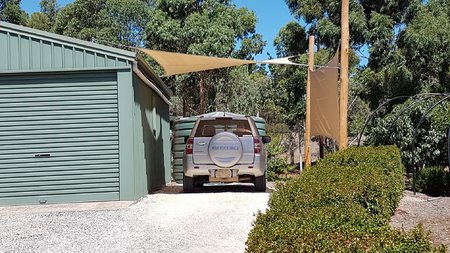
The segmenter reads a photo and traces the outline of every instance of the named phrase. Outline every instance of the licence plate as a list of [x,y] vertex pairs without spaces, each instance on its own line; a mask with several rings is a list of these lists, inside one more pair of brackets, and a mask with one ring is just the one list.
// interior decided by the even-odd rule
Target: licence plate
[[221,170],[216,170],[215,175],[216,178],[227,178],[232,177],[232,173],[230,169],[219,169]]

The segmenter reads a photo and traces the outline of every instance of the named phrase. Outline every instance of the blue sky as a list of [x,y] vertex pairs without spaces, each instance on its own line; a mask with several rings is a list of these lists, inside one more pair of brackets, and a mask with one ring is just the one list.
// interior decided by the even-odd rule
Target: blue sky
[[[284,0],[232,0],[239,7],[245,7],[253,11],[258,18],[257,28],[257,32],[263,35],[263,39],[267,41],[267,44],[262,54],[256,56],[256,60],[263,60],[268,58],[267,53],[274,57],[276,56],[274,47],[273,46],[273,41],[281,27],[282,27],[290,21],[295,19],[291,15],[286,4],[285,4]],[[31,14],[32,13],[40,10],[39,0],[23,0],[21,3],[22,8],[27,12]],[[59,0],[57,1],[60,6],[64,6],[69,3],[73,2],[73,0]]]
[[273,42],[280,29],[284,26],[289,22],[295,19],[290,13],[288,8],[284,0],[234,0],[233,2],[239,7],[245,7],[251,10],[255,13],[258,18],[257,28],[257,32],[263,35],[263,39],[266,40],[267,44],[262,54],[256,56],[255,58],[258,60],[268,59],[267,53],[269,53],[272,57],[276,57],[275,50],[273,44]]

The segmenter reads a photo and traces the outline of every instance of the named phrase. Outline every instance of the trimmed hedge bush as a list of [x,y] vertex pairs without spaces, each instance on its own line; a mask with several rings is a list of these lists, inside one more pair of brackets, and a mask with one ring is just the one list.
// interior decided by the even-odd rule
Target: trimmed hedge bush
[[440,251],[445,252],[445,248],[433,249],[428,239],[428,235],[420,226],[408,233],[392,230],[389,225],[389,221],[399,201],[404,188],[403,181],[403,168],[398,147],[375,147],[353,148],[330,155],[302,173],[301,177],[289,181],[272,194],[269,203],[269,210],[264,214],[259,214],[249,235],[246,252],[427,252]]
[[446,171],[441,167],[426,167],[421,169],[417,176],[416,183],[418,190],[424,193],[434,196],[438,196],[443,195],[450,194],[450,172]]

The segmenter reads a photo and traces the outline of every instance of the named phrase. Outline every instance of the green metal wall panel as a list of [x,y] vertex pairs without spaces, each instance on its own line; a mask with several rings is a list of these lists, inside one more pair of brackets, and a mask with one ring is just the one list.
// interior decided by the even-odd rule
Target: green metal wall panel
[[95,49],[85,48],[68,44],[61,41],[51,41],[29,35],[7,30],[0,27],[0,48],[2,48],[2,57],[0,57],[0,72],[4,71],[45,70],[49,70],[80,69],[80,68],[89,69],[112,67],[122,67],[131,65],[131,60],[122,58],[104,53],[97,52]]
[[137,76],[133,75],[134,97],[134,139],[135,181],[136,197],[140,197],[164,185],[170,181],[170,136],[169,107],[153,90],[140,80]]
[[161,134],[163,141],[163,146],[162,148],[164,157],[164,161],[161,163],[164,168],[165,183],[170,182],[172,178],[171,173],[171,144],[172,146],[170,135],[170,110],[169,106],[163,100],[158,97],[159,104],[158,108],[158,112],[160,116],[161,129]]
[[119,138],[117,73],[92,72],[90,73],[41,74],[27,75],[8,75],[0,74],[0,204],[20,204],[66,202],[98,200],[119,200]]
[[120,200],[133,200],[137,199],[135,196],[134,181],[135,173],[135,162],[133,158],[133,116],[133,94],[132,75],[131,70],[117,71],[118,85],[118,93],[119,115],[119,135],[120,167]]
[[[4,51],[5,48],[8,48],[8,33],[0,31],[0,49],[1,47]],[[8,59],[8,55],[4,54],[3,53],[1,58],[0,56],[0,69],[8,69],[9,62]]]

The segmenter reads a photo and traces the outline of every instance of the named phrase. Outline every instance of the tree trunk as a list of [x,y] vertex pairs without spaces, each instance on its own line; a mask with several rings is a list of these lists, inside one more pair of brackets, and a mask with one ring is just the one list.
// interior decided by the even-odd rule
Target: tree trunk
[[186,100],[183,96],[182,99],[182,103],[183,117],[186,117],[187,115],[187,113]]
[[204,114],[206,109],[206,99],[205,95],[206,91],[205,86],[205,82],[204,75],[200,74],[199,75],[199,81],[198,85],[199,91],[199,114]]
[[[295,152],[294,148],[291,148],[289,152],[290,154],[290,165],[296,164],[295,163],[295,154],[294,150]],[[293,144],[292,146],[294,146]]]
[[210,83],[210,79],[206,78],[204,78],[203,87],[204,85],[204,113],[206,113],[208,105],[209,105],[209,99]]
[[319,136],[319,156],[321,159],[324,158],[324,139],[326,139],[322,136]]

